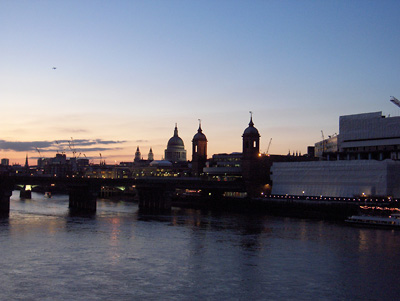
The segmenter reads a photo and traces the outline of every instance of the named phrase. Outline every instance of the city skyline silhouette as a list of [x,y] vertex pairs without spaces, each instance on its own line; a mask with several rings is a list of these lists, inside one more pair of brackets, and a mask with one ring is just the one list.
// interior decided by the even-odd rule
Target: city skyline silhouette
[[321,140],[321,129],[327,136],[338,132],[338,118],[343,115],[382,111],[384,115],[399,116],[400,110],[389,102],[389,95],[400,96],[398,81],[400,36],[399,1],[369,2],[360,1],[340,2],[254,1],[250,3],[239,1],[186,1],[147,2],[120,1],[116,3],[78,2],[37,2],[3,1],[0,5],[0,30],[4,43],[0,50],[1,82],[0,158],[8,158],[10,162],[23,164],[26,156],[38,157],[37,147],[45,157],[53,157],[61,144],[71,156],[68,143],[73,139],[76,149],[97,160],[100,152],[109,163],[133,160],[137,145],[145,154],[152,147],[156,160],[161,159],[176,122],[190,159],[190,142],[198,127],[198,119],[202,119],[202,128],[208,139],[208,155],[241,151],[241,136],[248,123],[248,110],[254,111],[254,121],[261,135],[260,150],[265,152],[271,139],[270,153],[281,154],[296,151],[306,153],[307,147]]

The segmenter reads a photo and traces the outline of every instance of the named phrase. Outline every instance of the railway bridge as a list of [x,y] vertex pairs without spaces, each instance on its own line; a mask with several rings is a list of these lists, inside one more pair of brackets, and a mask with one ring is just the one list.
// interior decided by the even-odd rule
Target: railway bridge
[[246,188],[242,181],[213,181],[196,178],[148,177],[115,179],[67,177],[27,176],[21,175],[0,175],[0,215],[9,214],[10,206],[10,196],[17,185],[37,185],[46,186],[55,185],[63,187],[67,189],[69,196],[69,207],[74,210],[79,210],[92,212],[96,212],[96,201],[101,188],[105,186],[112,187],[135,187],[138,193],[139,201],[139,208],[148,209],[171,209],[171,198],[177,189],[187,189],[201,191],[204,195],[219,196],[226,192],[245,192]]

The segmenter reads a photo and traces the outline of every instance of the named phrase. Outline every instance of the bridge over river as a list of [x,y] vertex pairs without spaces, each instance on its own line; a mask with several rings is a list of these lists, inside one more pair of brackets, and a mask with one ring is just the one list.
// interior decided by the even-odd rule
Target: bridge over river
[[96,200],[101,188],[105,186],[112,187],[135,187],[138,193],[140,208],[157,209],[167,209],[171,208],[171,198],[177,189],[187,189],[199,191],[205,196],[220,196],[227,192],[246,192],[245,186],[242,181],[213,181],[196,178],[166,177],[149,177],[131,178],[115,179],[93,178],[69,177],[25,176],[27,175],[0,175],[0,214],[8,214],[10,207],[10,196],[17,185],[33,185],[48,186],[55,185],[64,187],[68,191],[69,197],[69,208],[78,210],[91,211],[96,211]]

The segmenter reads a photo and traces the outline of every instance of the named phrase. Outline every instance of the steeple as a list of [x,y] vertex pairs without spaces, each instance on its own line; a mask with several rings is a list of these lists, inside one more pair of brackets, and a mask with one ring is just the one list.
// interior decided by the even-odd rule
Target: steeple
[[30,167],[29,169],[28,158],[28,154],[26,154],[25,166],[24,166],[26,174],[27,173],[29,173]]
[[154,155],[151,147],[150,146],[150,150],[148,154],[148,161],[153,161],[154,159]]
[[178,132],[177,123],[175,123],[174,136],[174,137],[178,137]]
[[139,146],[137,146],[137,151],[136,149],[135,155],[134,162],[139,162],[141,159],[141,154],[139,148]]
[[250,115],[250,120],[249,125],[250,127],[254,127],[254,124],[252,120],[252,116],[253,112],[251,111],[249,111]]
[[29,168],[28,159],[28,154],[26,154],[25,168]]

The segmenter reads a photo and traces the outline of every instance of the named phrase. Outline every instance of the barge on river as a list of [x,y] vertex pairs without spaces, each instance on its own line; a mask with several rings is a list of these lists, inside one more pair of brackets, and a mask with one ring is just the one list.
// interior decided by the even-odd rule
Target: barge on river
[[387,217],[373,216],[360,216],[354,215],[345,220],[347,223],[357,225],[361,225],[373,227],[393,228],[397,228],[400,229],[400,215],[398,214],[393,214]]

